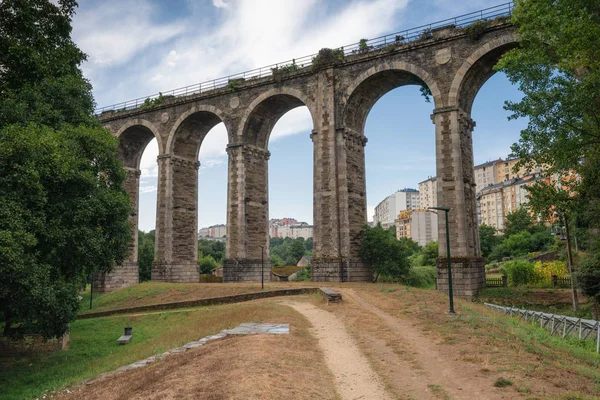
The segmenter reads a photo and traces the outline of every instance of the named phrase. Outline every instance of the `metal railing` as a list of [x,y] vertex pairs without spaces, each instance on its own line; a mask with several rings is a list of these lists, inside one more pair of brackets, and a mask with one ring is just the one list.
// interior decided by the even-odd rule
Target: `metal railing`
[[550,334],[557,334],[564,338],[568,335],[577,337],[581,340],[595,339],[596,343],[596,352],[600,354],[600,321],[583,319],[582,318],[572,317],[541,312],[501,306],[489,303],[484,303],[484,305],[502,313],[512,316],[518,316],[526,321],[533,323],[539,323],[540,327],[550,330]]
[[[390,34],[340,47],[347,56],[380,49],[390,45],[400,45],[420,39],[429,38],[437,30],[450,27],[463,28],[478,21],[495,19],[501,17],[509,17],[515,5],[511,2],[478,11]],[[227,87],[232,80],[244,80],[265,78],[273,75],[273,69],[281,68],[295,64],[299,69],[311,66],[316,53],[306,56],[227,76],[208,81],[187,86],[107,106],[97,108],[94,113],[98,115],[105,111],[125,111],[139,108],[148,100],[156,99],[160,96],[179,97],[199,94]]]

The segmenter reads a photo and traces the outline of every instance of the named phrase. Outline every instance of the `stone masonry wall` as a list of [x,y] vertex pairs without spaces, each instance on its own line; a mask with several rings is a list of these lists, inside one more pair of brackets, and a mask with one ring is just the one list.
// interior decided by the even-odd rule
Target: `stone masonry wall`
[[[159,170],[154,280],[192,280],[196,253],[197,205],[197,172],[188,167],[196,162],[194,155],[211,126],[223,121],[227,129],[229,164],[227,218],[227,256],[231,280],[256,279],[261,277],[254,272],[263,246],[268,260],[268,138],[275,123],[286,111],[303,104],[307,105],[313,119],[314,169],[314,238],[313,279],[343,281],[369,278],[371,270],[359,262],[360,231],[366,218],[364,155],[364,127],[367,116],[375,102],[388,91],[404,85],[426,86],[431,90],[434,106],[432,118],[435,125],[439,204],[451,207],[449,230],[452,256],[475,259],[480,255],[475,210],[472,146],[473,122],[470,117],[471,104],[480,87],[494,72],[492,68],[500,55],[515,45],[514,26],[495,20],[477,41],[472,41],[463,30],[450,27],[434,32],[432,37],[347,56],[343,62],[318,68],[306,68],[269,77],[240,81],[238,89],[218,88],[210,92],[171,98],[150,110],[139,109],[123,112],[107,112],[101,116],[102,123],[122,140],[121,153],[127,167],[136,168],[144,146],[154,136],[159,144]],[[471,288],[480,284],[483,267],[474,261],[462,270],[468,272],[457,279],[467,279]],[[445,218],[439,218],[439,242],[445,242]],[[440,256],[445,257],[445,246],[440,246]],[[177,165],[177,157],[184,159],[186,164]]]
[[[452,267],[453,290],[454,296],[468,300],[472,300],[477,293],[478,289],[485,287],[485,259],[481,257],[451,257]],[[439,258],[437,262],[437,290],[444,293],[448,293],[448,277],[447,258]]]

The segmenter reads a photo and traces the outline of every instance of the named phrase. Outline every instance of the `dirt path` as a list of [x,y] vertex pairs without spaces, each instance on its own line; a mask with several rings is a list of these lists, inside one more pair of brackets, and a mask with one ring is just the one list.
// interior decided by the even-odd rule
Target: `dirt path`
[[343,322],[333,314],[308,303],[286,301],[282,303],[291,307],[302,314],[309,320],[313,327],[312,331],[317,338],[329,368],[334,373],[338,391],[343,400],[386,400],[391,398],[385,390],[380,378],[371,368],[368,362],[347,332]]
[[[395,360],[390,360],[394,367],[389,370],[393,375],[393,379],[398,379],[402,384],[404,394],[410,395],[420,399],[447,397],[454,399],[501,399],[506,397],[493,391],[489,379],[478,375],[468,365],[444,354],[436,349],[437,344],[409,322],[390,315],[364,300],[353,289],[343,289],[344,300],[354,300],[362,309],[366,310],[380,318],[394,333],[397,338],[413,356],[411,362]],[[381,357],[390,357],[382,352]]]

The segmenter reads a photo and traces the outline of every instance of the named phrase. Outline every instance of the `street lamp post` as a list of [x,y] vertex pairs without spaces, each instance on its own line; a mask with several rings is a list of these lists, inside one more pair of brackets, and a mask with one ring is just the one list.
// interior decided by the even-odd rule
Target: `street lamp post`
[[450,208],[445,206],[440,206],[436,207],[428,207],[428,210],[439,210],[445,212],[446,232],[447,255],[448,273],[448,282],[449,304],[449,314],[455,314],[453,299],[453,292],[452,273],[450,248],[449,227],[449,214]]
[[261,289],[264,290],[264,245],[263,247],[262,245],[258,247],[261,247]]

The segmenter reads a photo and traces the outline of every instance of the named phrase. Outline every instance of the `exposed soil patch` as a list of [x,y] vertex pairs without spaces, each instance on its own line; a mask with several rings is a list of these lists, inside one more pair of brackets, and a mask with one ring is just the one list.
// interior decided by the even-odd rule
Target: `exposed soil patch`
[[331,313],[308,303],[290,302],[284,302],[308,318],[313,327],[312,331],[319,341],[319,346],[324,353],[326,362],[335,377],[338,390],[343,400],[363,399],[384,400],[391,398],[385,390],[379,376],[372,370],[367,361],[346,330],[344,322]]
[[59,399],[67,400],[78,399],[100,400],[119,399],[204,399],[213,400],[238,399],[338,399],[332,375],[329,371],[315,338],[309,334],[309,322],[304,318],[290,309],[294,316],[290,335],[254,335],[230,337],[212,342],[200,348],[172,356],[148,366],[120,374],[78,389],[73,393],[59,395]]

